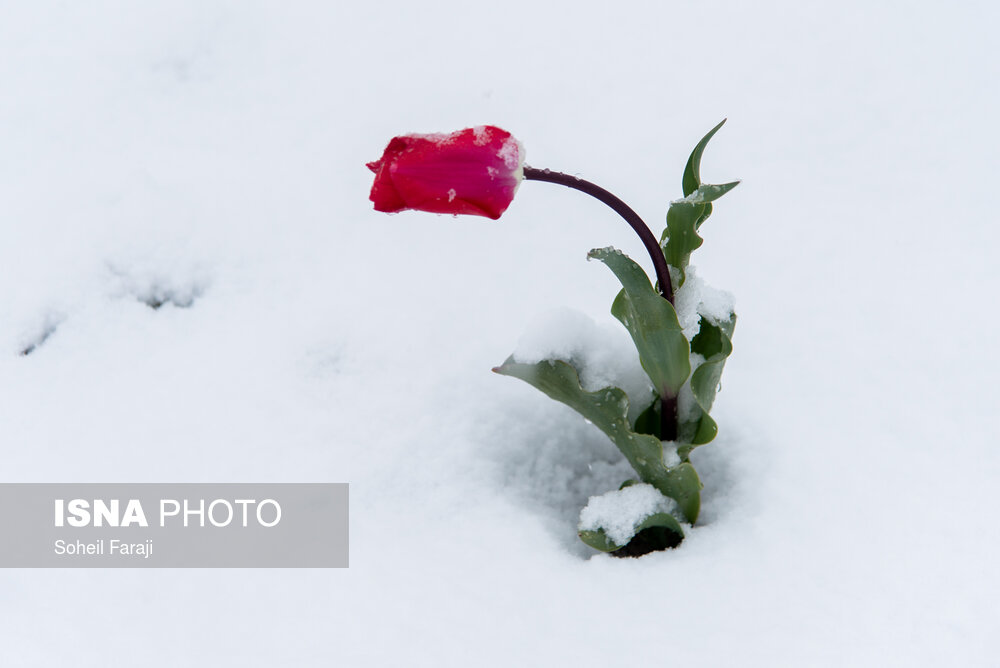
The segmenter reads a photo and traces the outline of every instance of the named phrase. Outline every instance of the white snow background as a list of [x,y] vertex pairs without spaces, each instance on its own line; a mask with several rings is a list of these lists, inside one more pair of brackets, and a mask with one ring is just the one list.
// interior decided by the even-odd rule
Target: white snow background
[[[0,29],[0,470],[4,482],[351,482],[351,567],[343,570],[26,570],[0,572],[0,663],[4,666],[668,666],[997,665],[998,608],[997,290],[1000,63],[996,3],[841,2],[837,3],[466,2],[287,3],[188,1],[5,4]],[[607,267],[584,259],[590,248],[615,245],[652,271],[640,244],[622,221],[597,201],[550,184],[525,182],[502,219],[373,213],[368,169],[393,135],[496,123],[524,142],[529,164],[578,174],[620,195],[658,231],[693,143],[725,116],[730,120],[705,151],[702,174],[708,182],[744,181],[716,206],[693,261],[706,282],[735,294],[739,322],[716,408],[721,436],[692,455],[705,484],[703,519],[678,550],[623,561],[595,553],[575,538],[577,514],[589,497],[614,489],[630,472],[609,440],[577,415],[522,382],[490,373],[539,322],[582,323],[608,360],[620,359],[628,337],[608,312],[618,285]]]

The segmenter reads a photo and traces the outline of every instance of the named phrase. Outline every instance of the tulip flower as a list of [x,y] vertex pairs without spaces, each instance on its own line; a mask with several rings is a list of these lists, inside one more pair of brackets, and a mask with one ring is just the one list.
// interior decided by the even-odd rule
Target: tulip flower
[[497,220],[510,204],[523,177],[524,150],[509,132],[493,126],[479,126],[448,134],[399,136],[392,139],[379,160],[366,164],[376,175],[370,197],[377,211],[390,212],[416,210],[434,213],[479,215]]

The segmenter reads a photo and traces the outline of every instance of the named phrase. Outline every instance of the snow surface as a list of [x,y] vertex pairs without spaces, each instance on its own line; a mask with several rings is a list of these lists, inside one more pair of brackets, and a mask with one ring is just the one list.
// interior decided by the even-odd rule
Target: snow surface
[[675,514],[677,510],[676,503],[650,484],[638,483],[619,490],[613,490],[602,495],[592,496],[581,512],[578,529],[593,531],[603,529],[607,537],[616,545],[624,545],[635,535],[637,527],[650,516],[658,513]]
[[[506,2],[263,3],[226,0],[58,3],[45,0],[8,6],[0,23],[0,468],[6,481],[350,481],[351,568],[343,570],[13,570],[0,573],[0,662],[6,666],[454,666],[489,665],[990,666],[1000,653],[997,403],[997,175],[1000,171],[996,3],[763,3]],[[596,555],[575,537],[579,509],[632,474],[600,431],[521,381],[490,374],[539,315],[565,308],[617,328],[607,309],[619,287],[610,271],[584,259],[589,249],[614,244],[652,272],[640,243],[606,207],[566,188],[528,182],[500,221],[371,211],[367,163],[393,135],[498,124],[522,141],[534,165],[578,174],[617,193],[659,231],[693,143],[725,116],[730,119],[706,150],[701,173],[707,181],[743,180],[701,229],[706,244],[692,257],[701,276],[738,297],[740,322],[715,409],[721,435],[691,455],[705,484],[703,514],[679,549],[632,560]]]

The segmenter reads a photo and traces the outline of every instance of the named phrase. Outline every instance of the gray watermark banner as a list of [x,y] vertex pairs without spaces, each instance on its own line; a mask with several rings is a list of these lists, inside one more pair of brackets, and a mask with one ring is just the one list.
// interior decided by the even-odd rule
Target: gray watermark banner
[[347,483],[270,483],[252,484],[152,483],[5,483],[0,485],[0,567],[57,568],[252,568],[269,567],[328,568],[348,567],[349,545],[349,488]]

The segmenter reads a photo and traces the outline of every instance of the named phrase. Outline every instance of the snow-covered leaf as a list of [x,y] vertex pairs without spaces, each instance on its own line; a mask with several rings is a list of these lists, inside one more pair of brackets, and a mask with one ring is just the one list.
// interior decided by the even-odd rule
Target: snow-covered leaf
[[647,531],[641,543],[631,546],[636,554],[678,545],[684,536],[683,530],[674,515],[677,511],[677,503],[649,484],[637,483],[600,495],[590,497],[587,505],[581,511],[578,529],[581,540],[596,549],[607,552],[616,551],[629,545],[641,532]]
[[[702,204],[710,203],[720,198],[741,183],[739,181],[735,181],[729,183],[717,185],[707,184],[699,186],[697,189],[682,199],[676,201],[679,203]],[[703,222],[704,218],[698,223]]]

